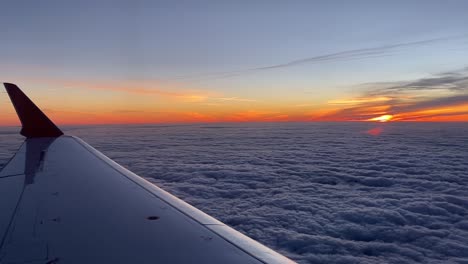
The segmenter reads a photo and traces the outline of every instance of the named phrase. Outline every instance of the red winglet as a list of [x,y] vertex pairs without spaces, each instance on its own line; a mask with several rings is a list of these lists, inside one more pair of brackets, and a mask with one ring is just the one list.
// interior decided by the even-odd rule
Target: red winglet
[[22,124],[21,135],[22,135],[28,138],[45,137],[58,137],[64,134],[20,89],[16,85],[9,83],[4,83],[7,92],[11,100],[19,118]]

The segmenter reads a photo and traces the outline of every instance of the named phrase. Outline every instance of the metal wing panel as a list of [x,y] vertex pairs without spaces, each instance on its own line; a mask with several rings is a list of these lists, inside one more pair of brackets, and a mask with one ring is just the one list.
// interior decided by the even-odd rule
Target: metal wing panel
[[15,203],[19,204],[11,215],[2,214],[0,218],[0,235],[3,234],[3,242],[0,251],[0,263],[20,263],[36,261],[55,261],[59,263],[263,263],[286,263],[292,261],[235,231],[216,220],[123,168],[77,138],[63,136],[55,139],[45,138],[28,139],[14,159],[8,165],[4,170],[22,174],[12,177],[0,178],[0,186],[8,186],[1,183],[8,178],[17,179],[8,183],[17,186],[10,199],[0,203],[2,212]]
[[81,139],[73,137],[92,153],[133,181],[166,202],[171,206],[198,222],[236,246],[265,263],[296,263],[291,260],[245,235],[237,231],[194,207],[151,183],[131,172],[93,148]]

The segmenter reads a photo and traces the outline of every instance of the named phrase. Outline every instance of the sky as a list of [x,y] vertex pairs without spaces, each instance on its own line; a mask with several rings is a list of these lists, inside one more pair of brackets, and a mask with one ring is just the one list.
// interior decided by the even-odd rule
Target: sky
[[[15,82],[55,122],[61,124],[156,123],[274,121],[468,121],[468,15],[468,1],[460,0],[434,1],[429,0],[413,1],[154,1],[147,0],[81,1],[19,1],[1,1],[0,32],[0,82]],[[19,123],[6,93],[0,92],[0,125],[15,125]]]

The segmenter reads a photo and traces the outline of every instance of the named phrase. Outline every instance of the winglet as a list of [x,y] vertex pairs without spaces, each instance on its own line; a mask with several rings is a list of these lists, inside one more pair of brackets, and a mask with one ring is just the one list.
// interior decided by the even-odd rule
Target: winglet
[[22,124],[22,128],[20,134],[28,138],[45,137],[58,137],[64,134],[40,109],[14,84],[8,83],[4,83],[7,92],[11,100],[19,118]]

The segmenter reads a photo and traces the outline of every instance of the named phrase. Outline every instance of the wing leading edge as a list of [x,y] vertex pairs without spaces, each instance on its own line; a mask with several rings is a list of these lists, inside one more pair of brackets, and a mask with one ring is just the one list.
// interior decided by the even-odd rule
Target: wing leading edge
[[[72,136],[54,135],[28,137],[20,149],[0,173],[0,211],[0,263],[295,263],[289,259],[240,233],[131,172],[116,163],[80,139]],[[24,130],[25,124],[21,118]]]

